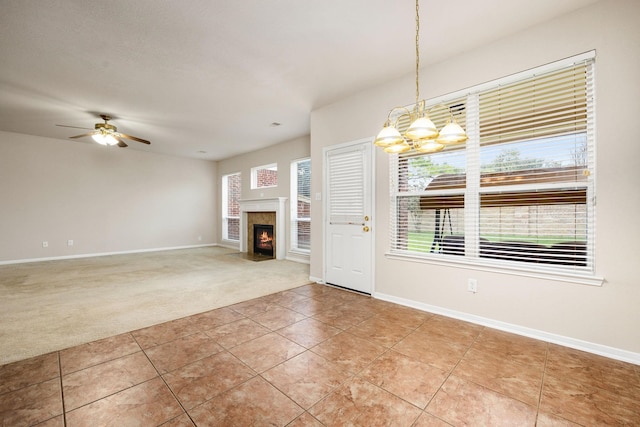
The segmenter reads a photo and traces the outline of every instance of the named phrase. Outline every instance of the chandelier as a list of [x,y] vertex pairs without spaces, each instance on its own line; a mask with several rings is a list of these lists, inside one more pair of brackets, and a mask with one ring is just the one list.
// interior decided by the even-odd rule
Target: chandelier
[[[431,153],[441,151],[447,146],[465,142],[468,138],[466,133],[456,121],[450,108],[442,104],[435,105],[430,110],[426,109],[424,100],[419,100],[419,68],[420,64],[419,45],[420,20],[419,15],[419,0],[416,0],[416,34],[415,38],[416,54],[416,101],[412,110],[405,107],[395,107],[390,110],[383,128],[378,134],[374,141],[375,145],[383,148],[386,153],[404,153],[412,149],[422,153]],[[448,109],[449,117],[445,126],[439,131],[429,117],[429,112],[439,107]],[[411,124],[403,136],[397,129],[398,121],[406,119]],[[392,121],[392,114],[400,112],[396,119]]]

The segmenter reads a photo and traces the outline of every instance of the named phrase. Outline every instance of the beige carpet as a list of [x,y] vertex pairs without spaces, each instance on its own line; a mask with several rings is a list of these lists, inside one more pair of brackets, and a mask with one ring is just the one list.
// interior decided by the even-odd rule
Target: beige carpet
[[190,315],[303,285],[309,282],[309,265],[277,260],[254,262],[243,258],[234,251],[218,247],[192,249],[42,262],[0,266],[0,365]]

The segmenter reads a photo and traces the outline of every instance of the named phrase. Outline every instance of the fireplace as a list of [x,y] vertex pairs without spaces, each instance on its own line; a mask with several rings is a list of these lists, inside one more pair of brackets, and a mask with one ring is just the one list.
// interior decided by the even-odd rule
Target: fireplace
[[273,258],[274,254],[274,240],[273,225],[263,224],[253,224],[253,253]]
[[273,225],[273,253],[272,257],[279,260],[286,259],[286,240],[285,203],[287,198],[281,197],[276,198],[260,199],[243,199],[239,201],[240,211],[240,252],[244,252],[251,256],[253,255],[254,244],[253,243],[254,238],[253,227],[254,224],[264,224]]

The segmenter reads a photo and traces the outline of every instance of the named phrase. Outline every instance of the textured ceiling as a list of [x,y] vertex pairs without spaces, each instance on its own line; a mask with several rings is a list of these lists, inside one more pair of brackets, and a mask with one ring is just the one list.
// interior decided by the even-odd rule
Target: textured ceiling
[[[414,0],[187,0],[111,0],[0,0],[0,130],[56,138],[70,144],[83,143],[66,138],[84,131],[60,127],[55,124],[92,128],[101,113],[111,114],[119,131],[153,141],[149,147],[131,141],[130,148],[180,156],[218,160],[309,134],[309,112],[363,89],[414,72]],[[434,63],[594,2],[596,0],[475,0],[441,1],[421,0],[421,63]],[[453,27],[440,18],[453,16],[461,20]]]

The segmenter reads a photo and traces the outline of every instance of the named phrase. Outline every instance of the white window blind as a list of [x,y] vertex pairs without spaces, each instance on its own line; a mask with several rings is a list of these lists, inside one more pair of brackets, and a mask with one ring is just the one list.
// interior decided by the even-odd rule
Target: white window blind
[[328,175],[331,181],[328,183],[329,219],[330,223],[335,224],[363,223],[364,213],[364,201],[363,192],[360,187],[364,181],[365,160],[363,151],[350,149],[347,150],[334,150],[328,155],[327,160]]
[[310,233],[311,219],[310,215],[311,193],[311,163],[310,159],[304,159],[295,161],[291,163],[291,249],[307,252],[310,250]]
[[[482,85],[478,90],[473,88],[461,99],[457,97],[444,103],[454,113],[463,111],[466,116],[457,120],[464,124],[470,139],[464,147],[455,147],[430,155],[407,154],[392,157],[392,194],[393,203],[391,235],[392,252],[443,258],[456,256],[492,264],[512,264],[536,268],[580,272],[593,272],[593,247],[595,235],[594,206],[594,104],[593,55],[573,62],[568,61],[523,75]],[[432,118],[438,127],[443,126],[442,118],[432,113]]]

